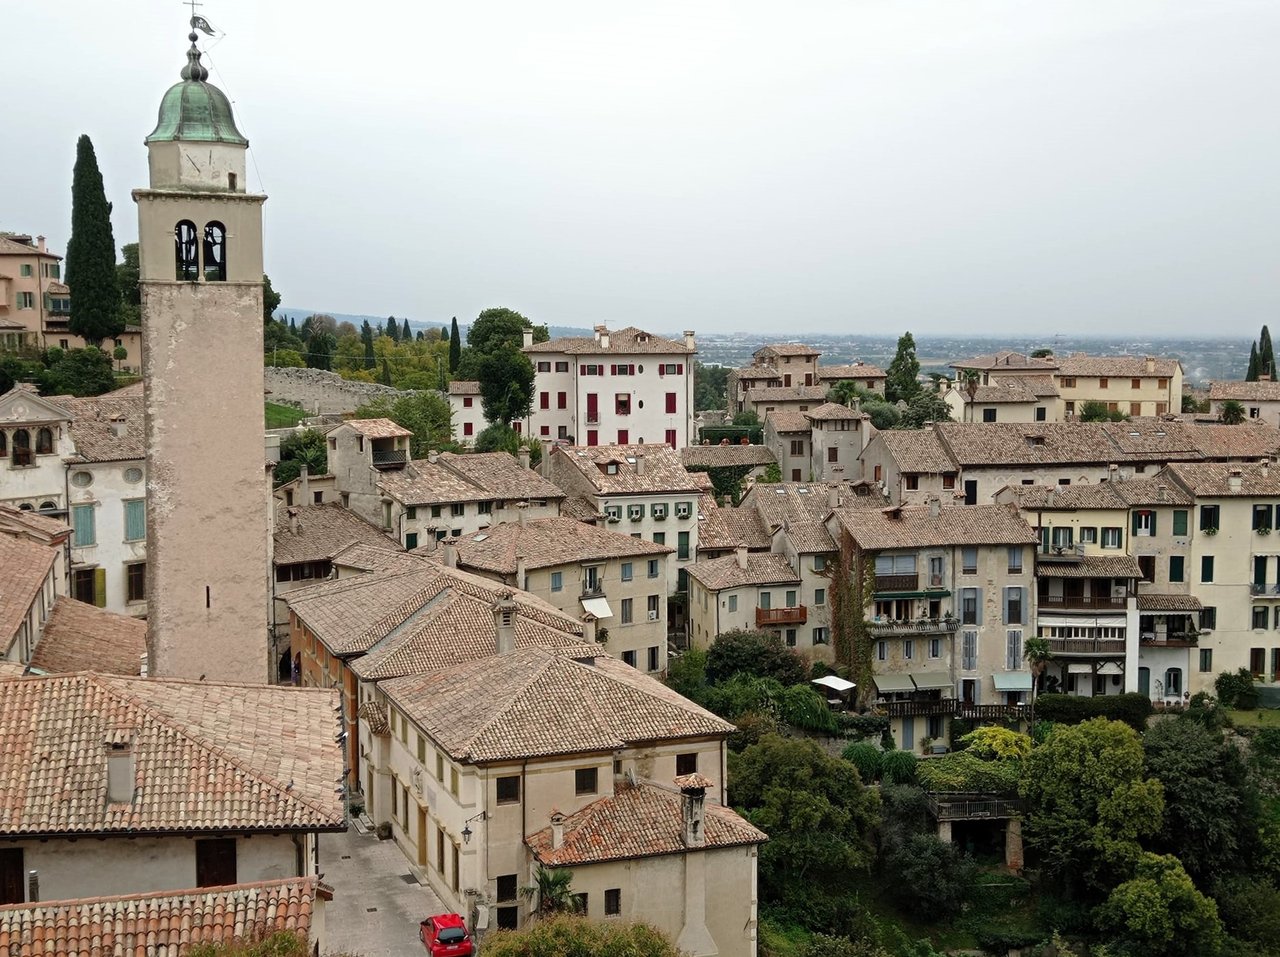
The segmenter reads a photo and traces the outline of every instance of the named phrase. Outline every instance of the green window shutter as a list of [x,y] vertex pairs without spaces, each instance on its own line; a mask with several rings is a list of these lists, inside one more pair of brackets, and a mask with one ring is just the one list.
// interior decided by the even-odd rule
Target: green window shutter
[[1180,582],[1184,581],[1184,556],[1171,556],[1169,562],[1169,578],[1170,582]]
[[94,571],[94,604],[98,607],[105,607],[107,602],[106,595],[106,568],[96,568]]
[[1201,563],[1201,582],[1212,583],[1214,578],[1214,556],[1202,556]]
[[405,548],[411,550],[418,547],[418,533],[407,533],[405,537]]
[[1139,513],[1136,511],[1132,513],[1131,520],[1131,533],[1136,536],[1139,530]]
[[1188,532],[1188,512],[1185,510],[1175,510],[1173,513],[1173,534],[1176,536],[1185,536]]
[[146,533],[145,500],[140,499],[136,500],[129,500],[124,503],[125,511],[125,540],[130,541],[140,541],[145,539]]
[[1158,513],[1154,508],[1151,512],[1150,529],[1150,534],[1154,537],[1157,533],[1157,523]]

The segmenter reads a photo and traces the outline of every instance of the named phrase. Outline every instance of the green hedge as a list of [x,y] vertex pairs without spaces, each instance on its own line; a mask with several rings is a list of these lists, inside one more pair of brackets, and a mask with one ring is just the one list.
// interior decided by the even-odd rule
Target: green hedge
[[1102,717],[1125,722],[1139,732],[1144,731],[1147,719],[1154,712],[1151,703],[1147,696],[1137,693],[1120,694],[1095,697],[1081,697],[1059,694],[1046,694],[1038,697],[1036,703],[1036,717],[1043,720],[1066,724],[1077,724],[1096,717]]
[[917,763],[916,776],[920,786],[930,792],[979,792],[1012,795],[1017,794],[1020,763],[1012,761],[984,761],[966,752],[955,752]]

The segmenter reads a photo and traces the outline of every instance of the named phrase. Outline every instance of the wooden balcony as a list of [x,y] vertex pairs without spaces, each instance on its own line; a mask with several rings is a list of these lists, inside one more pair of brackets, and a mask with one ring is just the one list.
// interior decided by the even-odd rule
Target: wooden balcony
[[791,607],[775,608],[756,608],[755,620],[757,628],[799,625],[805,624],[807,620],[807,608],[804,604]]
[[1127,607],[1129,595],[1119,597],[1109,596],[1087,596],[1083,595],[1065,596],[1039,595],[1038,602],[1041,609],[1094,610],[1124,611]]
[[919,580],[919,575],[915,574],[903,575],[875,575],[874,589],[876,593],[901,592],[914,591],[918,590]]
[[986,721],[1021,720],[1026,718],[1027,706],[1023,705],[995,704],[975,704],[957,700],[954,713],[955,717],[972,720]]
[[1079,544],[1070,544],[1066,545],[1060,545],[1038,546],[1037,551],[1037,557],[1042,562],[1080,562],[1084,556],[1084,546]]
[[1117,656],[1124,656],[1127,642],[1123,639],[1047,638],[1052,654],[1059,655],[1071,655],[1094,656],[1098,655]]
[[871,636],[877,638],[902,637],[912,637],[933,634],[952,634],[959,628],[959,618],[924,618],[904,620],[868,620],[868,628]]
[[956,700],[948,698],[943,699],[932,699],[882,702],[875,705],[876,710],[883,710],[888,717],[895,718],[901,718],[926,717],[940,715],[954,715],[956,708]]

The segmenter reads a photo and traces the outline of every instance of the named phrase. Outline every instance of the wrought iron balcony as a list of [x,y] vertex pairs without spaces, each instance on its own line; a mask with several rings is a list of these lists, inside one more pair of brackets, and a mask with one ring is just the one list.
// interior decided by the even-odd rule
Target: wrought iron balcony
[[372,454],[372,463],[375,468],[384,469],[390,469],[403,468],[407,462],[408,452],[401,450],[381,450],[373,449]]
[[917,574],[897,574],[893,575],[875,575],[874,592],[879,593],[913,591],[918,589],[919,578]]
[[1038,601],[1041,608],[1073,609],[1084,610],[1107,609],[1122,610],[1126,609],[1129,596],[1127,592],[1125,596],[1087,596],[1083,595],[1065,596],[1039,595]]
[[1004,819],[1021,816],[1023,809],[1023,801],[1013,798],[1001,798],[989,793],[929,793],[926,798],[930,811],[938,821],[994,819]]
[[871,637],[909,637],[932,633],[945,634],[954,633],[959,627],[959,619],[954,617],[894,620],[880,620],[872,619],[867,622]]
[[794,625],[807,623],[807,607],[803,605],[796,606],[779,608],[763,608],[757,607],[755,618],[757,627],[773,627],[783,625]]
[[1084,558],[1084,546],[1080,544],[1063,544],[1059,545],[1038,546],[1037,553],[1039,560],[1045,562],[1078,562]]

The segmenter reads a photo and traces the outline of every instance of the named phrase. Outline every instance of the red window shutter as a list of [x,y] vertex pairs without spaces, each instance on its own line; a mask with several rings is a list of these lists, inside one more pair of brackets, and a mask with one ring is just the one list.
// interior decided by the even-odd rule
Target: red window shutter
[[567,393],[563,392],[557,392],[557,409],[567,409]]
[[676,430],[672,429],[666,431],[666,442],[672,449],[676,448]]
[[598,446],[598,431],[593,429],[591,430],[587,430],[587,446]]
[[587,368],[585,364],[580,365],[580,375],[586,376],[587,372]]
[[610,364],[610,375],[617,375],[617,364]]
[[671,414],[676,413],[677,395],[675,392],[668,392],[666,395],[666,413]]
[[664,377],[665,373],[665,367],[663,364],[659,364],[658,367],[659,375]]
[[540,409],[549,409],[550,405],[550,393],[545,391],[540,393]]
[[617,444],[624,445],[629,443],[629,430],[623,429],[619,429],[617,435]]
[[683,364],[677,364],[677,375],[683,375]]
[[473,423],[469,422],[464,423],[464,436],[471,436],[473,433]]

